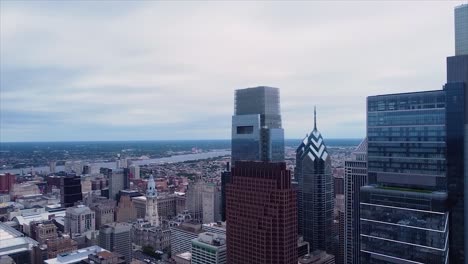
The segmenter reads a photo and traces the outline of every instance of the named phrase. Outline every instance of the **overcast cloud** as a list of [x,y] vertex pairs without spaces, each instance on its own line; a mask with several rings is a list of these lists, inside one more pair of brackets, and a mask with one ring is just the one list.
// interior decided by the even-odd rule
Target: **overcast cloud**
[[453,8],[461,1],[419,2],[398,1],[326,2],[225,2],[87,1],[50,2],[40,1],[0,1],[0,141],[196,139],[217,139],[230,137],[234,89],[264,85],[280,87],[283,124],[287,138],[300,138],[312,129],[313,106],[317,105],[319,130],[328,138],[361,138],[365,136],[365,96],[388,93],[440,89],[445,81],[445,58],[454,54]]

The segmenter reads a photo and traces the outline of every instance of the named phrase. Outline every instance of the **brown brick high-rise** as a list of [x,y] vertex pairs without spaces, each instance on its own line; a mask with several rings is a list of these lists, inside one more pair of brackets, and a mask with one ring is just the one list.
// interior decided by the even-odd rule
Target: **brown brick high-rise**
[[253,264],[257,263],[282,264],[296,264],[298,260],[297,255],[297,212],[296,193],[291,187],[291,172],[287,170],[284,162],[271,163],[266,162],[238,161],[232,169],[231,178],[226,188],[227,254],[228,264]]

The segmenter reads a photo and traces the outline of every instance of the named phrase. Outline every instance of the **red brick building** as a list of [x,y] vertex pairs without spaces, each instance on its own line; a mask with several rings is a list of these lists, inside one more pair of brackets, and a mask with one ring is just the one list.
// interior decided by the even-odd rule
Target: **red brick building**
[[297,214],[296,193],[291,187],[291,172],[287,170],[284,162],[273,163],[269,162],[240,161],[235,164],[229,181],[226,186],[227,256],[228,264],[252,264],[256,263],[285,264],[296,264],[298,260],[297,253]]
[[16,175],[10,174],[11,173],[7,173],[5,174],[0,174],[0,193],[9,193],[12,187],[16,182]]

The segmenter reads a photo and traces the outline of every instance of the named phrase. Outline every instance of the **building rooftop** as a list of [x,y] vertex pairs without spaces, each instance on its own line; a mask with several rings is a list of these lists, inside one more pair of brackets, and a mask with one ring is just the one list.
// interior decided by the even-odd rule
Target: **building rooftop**
[[24,225],[24,224],[28,225],[33,221],[40,221],[49,220],[50,218],[57,217],[64,217],[65,215],[65,210],[60,210],[62,211],[57,211],[52,213],[50,212],[45,212],[27,215],[25,215],[15,216],[12,220],[16,222],[20,225]]
[[173,227],[173,229],[179,229],[184,231],[193,233],[198,234],[203,232],[201,224],[195,222],[191,223],[187,222],[184,222],[177,226]]
[[75,214],[80,214],[89,213],[93,212],[90,208],[84,205],[78,205],[71,207],[67,208],[66,212],[68,213]]
[[101,252],[108,252],[108,251],[98,246],[93,246],[89,247],[73,251],[68,253],[60,254],[56,258],[50,259],[43,261],[47,264],[68,264],[75,263],[79,262],[88,258],[88,255],[95,254],[97,254]]
[[98,257],[102,257],[104,259],[110,258],[115,255],[111,252],[103,251],[101,252],[100,252],[96,254]]
[[226,222],[214,222],[216,223],[211,223],[203,224],[204,227],[211,227],[215,228],[226,229]]
[[367,153],[368,141],[367,136],[358,146],[355,150],[354,152],[357,153]]
[[39,245],[36,241],[30,238],[25,236],[20,232],[9,226],[4,224],[5,223],[0,223],[0,256],[8,255],[20,252],[27,251],[31,250],[33,246]]
[[127,223],[123,223],[115,222],[113,223],[109,223],[102,226],[100,230],[105,233],[114,231],[115,232],[122,232],[130,231],[132,227],[132,225]]
[[317,250],[299,259],[298,263],[301,264],[316,264],[327,263],[332,259],[334,259],[334,256],[329,254],[326,253],[328,252]]
[[221,247],[226,245],[226,238],[224,235],[207,232],[205,232],[199,234],[198,238],[193,239],[192,242],[199,243],[201,243],[209,245],[216,247]]
[[178,254],[175,256],[185,260],[191,261],[192,255],[192,253],[190,252],[183,252]]

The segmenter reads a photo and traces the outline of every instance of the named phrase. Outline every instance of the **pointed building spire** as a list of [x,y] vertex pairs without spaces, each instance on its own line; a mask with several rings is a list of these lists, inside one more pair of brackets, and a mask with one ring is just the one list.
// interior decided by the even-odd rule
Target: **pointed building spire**
[[316,106],[314,106],[314,130],[317,130],[316,113]]

